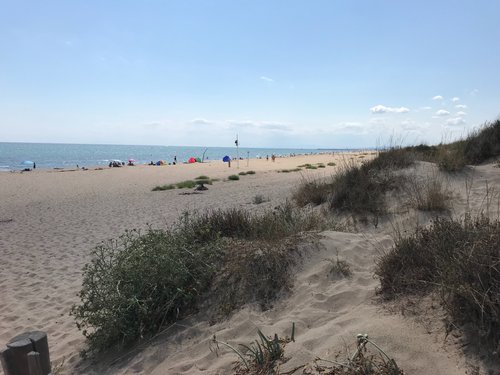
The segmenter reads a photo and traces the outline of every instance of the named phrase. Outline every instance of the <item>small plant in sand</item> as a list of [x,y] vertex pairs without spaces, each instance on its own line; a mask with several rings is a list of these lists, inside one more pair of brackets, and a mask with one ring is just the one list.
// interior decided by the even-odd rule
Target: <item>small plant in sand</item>
[[238,175],[243,176],[247,175],[247,172],[243,171],[241,172],[239,172]]
[[308,165],[304,168],[314,170],[318,168],[317,166],[312,165]]
[[322,163],[318,163],[317,166],[319,168],[326,168],[326,166]]
[[332,162],[327,163],[328,166],[336,166],[336,163]]
[[284,360],[284,349],[286,344],[294,340],[295,323],[292,324],[292,338],[279,338],[276,333],[273,338],[268,338],[258,329],[258,338],[255,342],[248,345],[240,344],[242,350],[240,351],[233,346],[225,342],[218,340],[215,335],[211,341],[209,349],[217,355],[221,345],[231,350],[239,357],[239,361],[235,363],[234,370],[236,375],[253,374],[274,374],[276,369],[276,365]]
[[210,177],[205,175],[201,175],[197,177],[196,176],[195,180],[209,180],[210,178]]
[[252,170],[245,172],[249,175],[254,175],[257,173],[255,171]]
[[335,260],[331,259],[325,259],[332,264],[329,273],[330,276],[335,279],[340,277],[347,278],[351,277],[352,276],[352,272],[349,264],[347,261],[339,259],[338,254]]
[[296,168],[292,169],[286,169],[278,170],[278,173],[285,173],[296,172],[301,171],[301,168]]
[[169,184],[167,185],[163,185],[154,187],[152,190],[153,191],[162,191],[175,189],[177,187],[173,184]]
[[236,181],[240,179],[241,178],[237,175],[230,175],[228,178],[228,180],[232,181]]
[[[395,360],[390,357],[384,350],[369,338],[367,334],[358,334],[356,338],[357,349],[347,360],[343,361],[316,358],[312,365],[306,367],[314,372],[309,373],[331,375],[404,375],[404,371],[400,369]],[[376,350],[377,355],[369,354],[367,347],[368,344]]]
[[269,201],[263,195],[259,194],[258,194],[256,195],[255,195],[252,202],[257,205]]
[[187,180],[175,184],[178,189],[187,188],[193,188],[196,186],[196,182],[192,180]]

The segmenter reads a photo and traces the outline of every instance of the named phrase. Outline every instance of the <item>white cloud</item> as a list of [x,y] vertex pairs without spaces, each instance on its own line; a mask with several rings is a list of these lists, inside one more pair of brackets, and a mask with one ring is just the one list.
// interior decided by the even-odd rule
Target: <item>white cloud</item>
[[429,106],[423,106],[425,107],[420,107],[421,110],[430,110],[433,108]]
[[477,89],[473,89],[470,93],[471,96],[476,96],[478,94],[479,90]]
[[274,79],[271,78],[266,76],[262,76],[258,78],[260,79],[267,82],[274,82]]
[[460,98],[458,97],[453,97],[452,100],[452,102],[456,102],[460,101]]
[[436,116],[446,116],[450,115],[450,112],[446,110],[442,109],[441,109],[436,112]]
[[212,125],[215,123],[211,121],[203,118],[196,118],[192,120],[188,123],[195,125]]
[[383,105],[377,105],[371,108],[370,107],[370,111],[375,114],[386,113],[406,113],[410,111],[408,108],[404,107],[387,107]]
[[446,120],[446,125],[453,126],[464,125],[466,122],[463,118],[459,117],[454,117],[456,118],[451,118]]
[[458,109],[466,109],[467,107],[467,105],[461,104],[454,106]]
[[467,114],[467,113],[463,111],[460,111],[456,113],[456,116],[466,116]]
[[443,96],[439,95],[437,95],[433,97],[432,100],[436,100],[440,101],[444,99]]

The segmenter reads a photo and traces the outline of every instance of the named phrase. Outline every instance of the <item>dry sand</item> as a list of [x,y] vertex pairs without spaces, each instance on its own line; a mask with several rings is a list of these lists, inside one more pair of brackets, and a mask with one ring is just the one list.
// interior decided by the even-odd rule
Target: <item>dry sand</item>
[[[297,324],[296,343],[287,345],[287,355],[293,358],[285,365],[288,370],[318,356],[331,359],[334,353],[353,343],[356,333],[367,333],[390,353],[408,374],[466,374],[465,363],[454,346],[445,341],[439,325],[419,324],[415,319],[388,312],[373,300],[377,282],[373,277],[374,260],[380,248],[387,248],[392,244],[388,229],[371,230],[364,234],[325,232],[320,250],[312,250],[299,271],[292,294],[279,302],[272,310],[262,312],[251,305],[236,313],[228,321],[210,326],[201,315],[184,320],[148,347],[112,366],[75,368],[84,341],[69,314],[71,305],[78,302],[77,294],[81,285],[81,269],[89,259],[90,250],[102,240],[117,237],[126,229],[143,228],[150,224],[157,227],[170,224],[185,210],[239,206],[255,209],[274,205],[289,196],[302,177],[331,175],[346,159],[360,160],[371,155],[350,154],[333,156],[324,154],[277,159],[275,163],[264,160],[251,160],[249,168],[243,160],[239,169],[217,162],[201,164],[155,167],[143,166],[68,172],[43,171],[0,174],[0,346],[19,333],[29,330],[47,331],[53,363],[65,359],[64,373],[150,374],[229,374],[235,355],[222,350],[217,358],[209,349],[208,343],[213,334],[223,341],[248,344],[255,339],[258,327],[268,334],[288,335],[293,321]],[[188,190],[150,191],[156,185],[173,183],[203,175],[224,179],[230,174],[253,169],[257,174],[240,177],[240,181],[218,181],[202,194],[180,195]],[[476,168],[474,185],[468,203],[477,208],[484,204],[485,181],[489,180],[489,186],[500,186],[499,169],[489,165]],[[329,262],[324,260],[334,258],[338,254],[352,265],[353,278],[334,281],[328,276]],[[336,162],[338,167],[289,173],[277,173],[278,169],[295,168],[299,164]],[[462,180],[449,182],[456,192],[456,213],[460,214],[466,205]],[[261,194],[270,201],[257,206],[251,202],[255,194]]]

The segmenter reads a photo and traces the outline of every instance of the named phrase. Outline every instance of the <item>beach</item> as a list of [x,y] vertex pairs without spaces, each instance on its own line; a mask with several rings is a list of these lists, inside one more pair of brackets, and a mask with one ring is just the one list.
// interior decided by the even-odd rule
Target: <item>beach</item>
[[[376,153],[344,153],[277,158],[275,162],[258,159],[240,161],[239,167],[220,162],[185,164],[158,167],[142,165],[131,167],[62,171],[40,170],[24,173],[0,173],[0,255],[2,262],[0,277],[0,343],[5,343],[12,337],[25,331],[38,330],[47,332],[52,362],[57,364],[63,363],[62,373],[129,374],[226,374],[236,359],[232,353],[224,352],[219,358],[209,350],[208,342],[213,334],[226,341],[244,343],[254,341],[257,329],[262,329],[268,334],[288,332],[292,321],[297,324],[298,340],[288,346],[293,359],[286,365],[291,368],[315,357],[332,355],[332,348],[342,349],[347,343],[352,344],[357,333],[368,333],[395,356],[409,374],[428,373],[465,374],[464,360],[457,354],[456,347],[444,345],[440,324],[419,324],[398,314],[391,314],[373,301],[378,283],[373,277],[373,266],[381,248],[388,248],[394,243],[389,230],[354,233],[326,232],[322,234],[320,251],[312,251],[305,259],[290,298],[279,301],[273,309],[261,313],[255,306],[247,306],[227,320],[213,325],[197,316],[189,318],[170,332],[160,342],[123,361],[102,367],[78,367],[79,352],[84,346],[84,338],[69,313],[72,305],[80,301],[77,294],[81,287],[83,266],[89,261],[90,251],[103,240],[116,238],[129,229],[161,228],[169,226],[185,211],[238,207],[256,211],[275,206],[288,198],[303,179],[329,177],[343,165],[372,158]],[[151,191],[156,186],[195,178],[202,175],[219,180],[198,195],[191,189]],[[328,259],[340,256],[353,264],[354,277],[333,285],[328,278]],[[304,169],[298,172],[278,173],[308,163],[312,165],[324,164],[326,168]],[[472,195],[472,203],[479,205],[484,189],[479,183]],[[238,181],[227,181],[228,175],[253,170],[254,175],[242,175]],[[263,195],[265,203],[253,204],[255,195]],[[494,179],[489,168],[482,180]]]
[[[291,169],[306,163],[340,163],[346,158],[360,155],[338,154],[277,158],[275,162],[252,158],[248,167],[243,159],[238,170],[235,160],[230,168],[223,162],[200,163],[158,167],[148,166],[63,171],[39,170],[23,173],[0,173],[1,196],[0,223],[0,256],[2,260],[2,269],[0,273],[0,342],[5,343],[14,336],[28,330],[42,330],[48,333],[52,360],[57,361],[66,358],[66,363],[71,364],[78,359],[78,353],[84,341],[69,313],[72,305],[78,301],[77,293],[81,287],[82,266],[88,261],[91,249],[104,240],[116,238],[128,229],[143,229],[148,226],[161,227],[171,224],[185,211],[241,206],[253,209],[272,205],[289,196],[291,191],[303,175],[322,175],[332,173],[335,167],[291,173],[276,173],[282,169]],[[184,189],[153,192],[154,186],[179,182],[202,175],[223,180],[230,175],[253,169],[257,174],[244,176],[238,181],[217,181],[201,194],[183,195],[194,189]],[[252,204],[252,198],[259,193],[270,201],[257,206]]]

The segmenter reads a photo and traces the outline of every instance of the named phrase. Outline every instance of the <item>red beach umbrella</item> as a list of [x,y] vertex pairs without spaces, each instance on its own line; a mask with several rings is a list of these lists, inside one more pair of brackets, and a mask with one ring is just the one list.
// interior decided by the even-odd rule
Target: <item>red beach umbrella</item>
[[190,157],[192,158],[189,158],[188,163],[196,163],[196,159],[194,157]]

